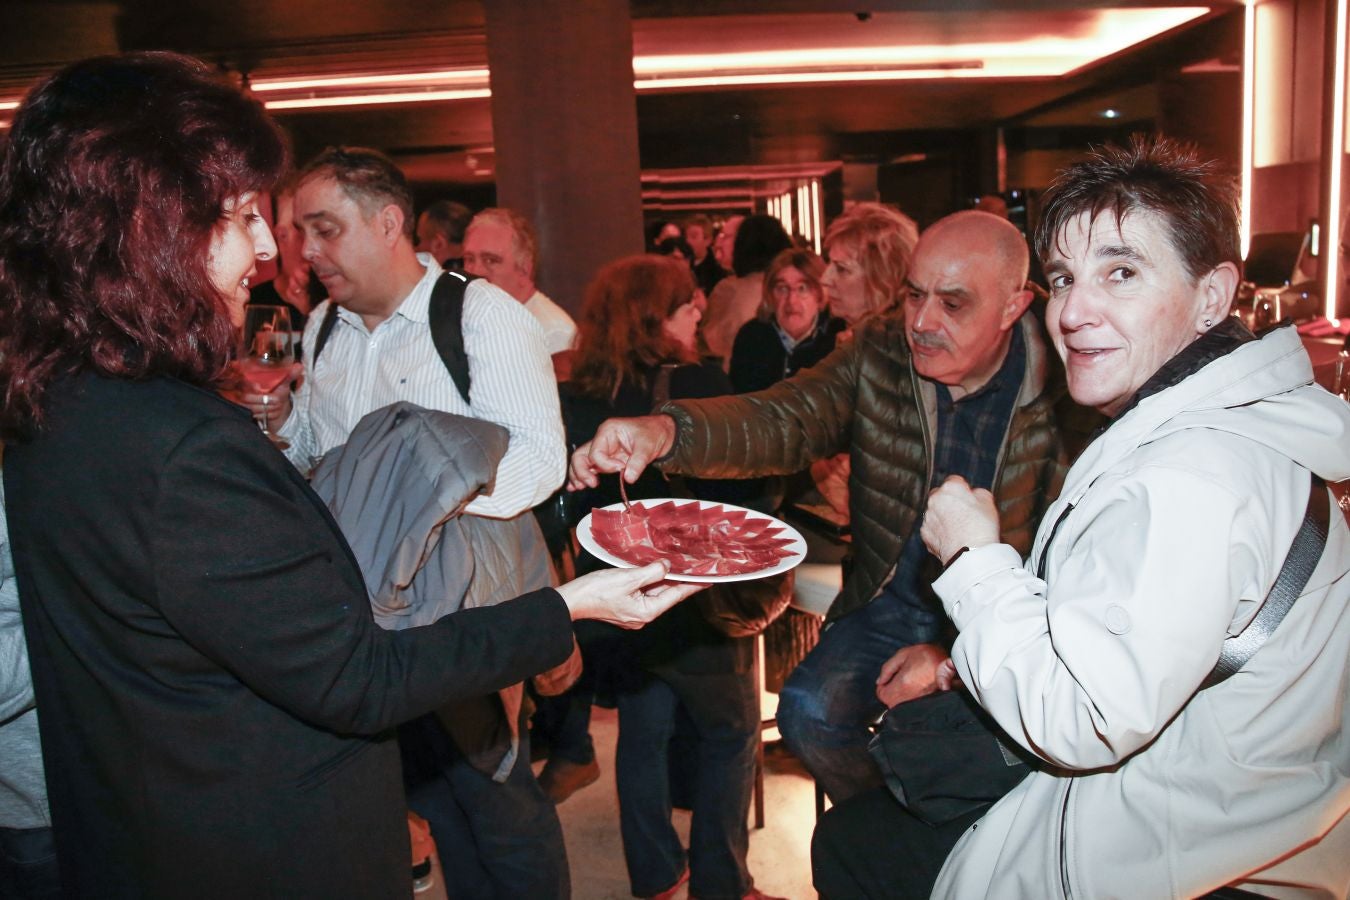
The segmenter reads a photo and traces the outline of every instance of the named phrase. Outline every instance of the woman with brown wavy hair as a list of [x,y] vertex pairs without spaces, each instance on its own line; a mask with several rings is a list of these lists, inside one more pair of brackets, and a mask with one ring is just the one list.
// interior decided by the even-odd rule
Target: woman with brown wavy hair
[[382,631],[373,622],[363,580],[350,550],[315,494],[240,408],[217,394],[257,261],[276,252],[256,200],[285,168],[285,142],[261,107],[196,60],[152,52],[74,63],[35,88],[18,110],[0,164],[0,434],[5,438],[4,493],[30,657],[63,893],[70,897],[409,897],[408,836],[396,748],[386,729],[456,698],[483,695],[562,662],[572,650],[571,619],[595,615],[635,627],[684,595],[680,589],[641,590],[665,569],[616,570],[404,631]]
[[[669,897],[689,878],[691,897],[760,897],[746,866],[748,812],[759,723],[758,699],[752,674],[753,638],[730,638],[710,627],[693,603],[673,609],[640,634],[619,634],[600,625],[578,630],[589,668],[603,670],[602,681],[613,690],[619,717],[616,775],[624,851],[634,896]],[[573,446],[587,442],[605,418],[644,414],[664,399],[731,394],[731,384],[718,364],[697,363],[696,334],[700,314],[694,301],[695,285],[689,267],[675,258],[647,255],[623,258],[602,268],[586,290],[573,379],[560,388],[567,437]],[[670,742],[683,713],[694,721],[697,774],[691,785],[693,817],[687,853],[671,823]],[[572,697],[563,744],[554,741],[549,765],[559,769],[559,753],[574,755],[573,765],[586,763],[586,745],[572,753],[587,720],[590,698],[583,690]],[[604,476],[597,487],[572,496],[576,515],[620,500],[617,476]],[[740,483],[690,479],[685,486],[697,497],[740,503]],[[671,497],[673,488],[654,469],[626,488],[629,498]],[[579,571],[596,564],[582,558]],[[549,788],[548,768],[540,780]]]

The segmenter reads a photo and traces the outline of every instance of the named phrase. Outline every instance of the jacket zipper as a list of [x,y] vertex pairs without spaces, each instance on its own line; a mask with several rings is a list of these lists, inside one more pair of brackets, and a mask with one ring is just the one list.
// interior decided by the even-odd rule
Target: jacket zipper
[[1072,900],[1068,859],[1067,841],[1069,805],[1074,780],[1069,778],[1065,787],[1064,798],[1061,810],[1060,833],[1060,845],[1059,849],[1061,888],[1065,900]]
[[1056,520],[1047,539],[1042,546],[1040,556],[1036,568],[1036,577],[1044,582],[1048,553],[1062,524],[1074,508],[1074,503],[1067,503]]
[[932,484],[934,474],[935,458],[932,433],[930,429],[929,414],[921,382],[911,363],[909,370],[913,393],[919,405],[921,431],[923,439],[926,461],[926,486]]
[[[925,453],[926,465],[926,478],[925,485],[931,484],[935,462],[927,411],[924,401],[918,376],[911,365],[909,371],[914,395],[919,404],[920,413],[919,418]],[[877,598],[894,577],[898,567],[898,558],[885,577],[881,580],[868,601],[869,603]],[[923,512],[926,512],[926,498],[927,488],[924,497]],[[921,512],[912,527],[918,527],[918,519],[922,516]]]
[[996,459],[994,474],[991,483],[991,490],[997,495],[1002,473],[1011,442],[1010,438],[1014,422],[1022,409],[1031,405],[1044,390],[1044,383],[1036,394],[1022,403],[1023,391],[1027,390],[1032,377],[1032,369],[1033,363],[1030,345],[1030,338],[1020,322],[1016,327],[1023,328],[1022,334],[1024,350],[1024,369],[1012,410],[1007,423]]

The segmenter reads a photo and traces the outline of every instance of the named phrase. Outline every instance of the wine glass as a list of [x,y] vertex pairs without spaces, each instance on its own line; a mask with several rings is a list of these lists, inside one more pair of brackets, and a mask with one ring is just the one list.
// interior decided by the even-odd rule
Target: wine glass
[[236,361],[238,371],[246,386],[263,395],[263,413],[255,418],[265,436],[280,449],[286,449],[289,445],[286,441],[270,432],[266,411],[270,393],[289,377],[295,358],[289,310],[281,305],[247,305]]

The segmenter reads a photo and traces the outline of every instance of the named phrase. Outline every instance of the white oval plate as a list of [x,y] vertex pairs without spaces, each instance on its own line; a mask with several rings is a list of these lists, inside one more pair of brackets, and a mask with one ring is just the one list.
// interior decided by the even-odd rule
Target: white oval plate
[[[667,580],[684,582],[714,584],[758,579],[774,575],[794,568],[804,560],[806,553],[806,541],[796,529],[779,519],[753,510],[731,504],[708,501],[670,498],[650,498],[634,502],[634,505],[648,506],[666,502],[673,502],[682,507],[690,503],[698,504],[701,509],[718,505],[729,511],[744,511],[750,518],[767,520],[783,529],[776,537],[789,539],[794,542],[787,547],[791,555],[778,560],[775,564],[752,572],[727,575],[692,575],[669,573]],[[599,560],[613,566],[623,568],[635,568],[635,564],[614,555],[598,544],[591,532],[591,515],[589,512],[576,527],[577,539],[583,547]],[[603,508],[607,510],[622,510],[623,504],[617,503]]]

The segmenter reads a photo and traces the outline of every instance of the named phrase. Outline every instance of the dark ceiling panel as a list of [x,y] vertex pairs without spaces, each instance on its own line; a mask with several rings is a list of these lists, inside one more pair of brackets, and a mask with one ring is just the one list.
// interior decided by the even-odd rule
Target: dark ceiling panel
[[[643,166],[656,167],[774,164],[886,154],[924,143],[923,135],[950,135],[1022,122],[1093,128],[1096,109],[1116,96],[1128,99],[1131,121],[1156,118],[1156,85],[1190,59],[1233,53],[1235,14],[1230,14],[1077,72],[1057,79],[913,81],[637,94]],[[123,48],[169,48],[195,53],[255,77],[486,65],[482,0],[16,0],[0,0],[0,92],[11,94],[71,58]],[[946,42],[1083,32],[1097,9],[1171,6],[1170,2],[1034,0],[922,0],[870,4],[868,21],[859,21],[856,3],[825,0],[720,0],[714,2],[639,0],[632,4],[637,52],[666,54],[817,46],[824,32],[832,45],[875,42],[877,34],[906,34],[905,41]],[[331,143],[362,143],[389,149],[423,173],[441,164],[443,180],[490,178],[491,106],[487,99],[278,113],[302,158]],[[1221,10],[1240,6],[1225,0],[1205,5]]]
[[125,49],[170,47],[192,53],[211,53],[251,47],[382,36],[483,28],[482,4],[476,0],[120,0],[126,13],[121,31]]

